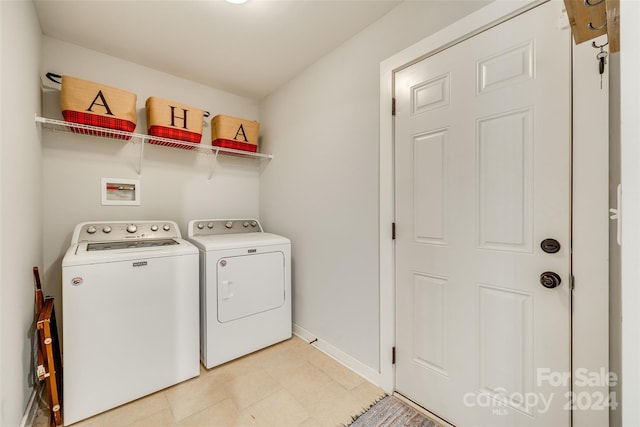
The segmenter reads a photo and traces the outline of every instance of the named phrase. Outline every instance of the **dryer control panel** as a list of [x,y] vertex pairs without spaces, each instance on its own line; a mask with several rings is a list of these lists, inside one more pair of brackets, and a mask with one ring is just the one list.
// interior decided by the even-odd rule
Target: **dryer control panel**
[[188,235],[189,237],[198,236],[245,233],[260,232],[264,232],[258,220],[254,219],[227,219],[223,220],[219,219],[204,219],[202,220],[194,220],[189,223]]

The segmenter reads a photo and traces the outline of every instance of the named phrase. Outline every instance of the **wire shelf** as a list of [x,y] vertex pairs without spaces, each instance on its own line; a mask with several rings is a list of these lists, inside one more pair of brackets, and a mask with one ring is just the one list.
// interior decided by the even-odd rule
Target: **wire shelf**
[[272,154],[257,153],[203,144],[189,142],[124,131],[104,128],[42,117],[36,115],[35,119],[36,123],[41,123],[43,128],[53,131],[60,131],[127,141],[137,143],[147,143],[164,146],[186,149],[208,154],[214,153],[216,155],[221,154],[264,159],[273,159]]

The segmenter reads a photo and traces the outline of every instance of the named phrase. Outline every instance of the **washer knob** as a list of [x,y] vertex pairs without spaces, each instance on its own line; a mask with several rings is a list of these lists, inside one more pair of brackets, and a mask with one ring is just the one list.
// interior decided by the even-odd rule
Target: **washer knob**
[[251,224],[252,227],[256,227],[257,226],[257,222],[256,221],[252,221]]
[[158,231],[158,226],[154,224],[150,227],[151,231],[155,232]]
[[198,223],[197,226],[198,229],[202,230],[204,228],[204,224],[202,223]]
[[247,221],[246,220],[243,224],[244,227],[248,227],[249,226],[249,222]]
[[135,233],[137,230],[137,226],[135,224],[131,224],[126,227],[126,231],[129,233]]
[[229,221],[225,223],[225,226],[227,229],[231,229],[233,226],[233,222],[231,221]]
[[88,228],[87,226],[86,232],[89,234],[93,234],[97,231],[95,226],[89,226]]
[[111,232],[112,230],[112,228],[111,227],[107,225],[108,226],[104,226],[102,231],[107,234]]
[[163,227],[164,232],[165,231],[169,231],[171,228],[169,224],[165,224]]
[[209,222],[207,225],[207,226],[209,229],[213,229],[214,225],[214,223],[213,222]]

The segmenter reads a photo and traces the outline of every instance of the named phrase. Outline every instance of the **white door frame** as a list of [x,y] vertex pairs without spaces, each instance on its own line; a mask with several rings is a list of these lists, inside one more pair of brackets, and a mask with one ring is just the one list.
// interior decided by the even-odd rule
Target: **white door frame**
[[[583,373],[599,373],[602,368],[608,373],[609,334],[608,330],[608,91],[599,91],[599,74],[584,70],[593,70],[596,52],[585,42],[575,49],[573,79],[573,206],[572,223],[574,292],[573,303],[572,363],[574,372],[580,367]],[[393,392],[395,387],[395,371],[392,361],[392,351],[395,341],[395,272],[394,243],[391,237],[391,225],[394,221],[394,123],[391,110],[392,106],[394,73],[422,59],[544,2],[540,0],[498,0],[383,61],[380,66],[379,227],[380,367],[380,385],[386,392]],[[608,425],[608,411],[581,407],[573,411],[573,425]],[[573,390],[578,396],[582,393],[609,395],[608,384],[580,385],[586,381],[577,374],[572,376],[574,381]],[[606,73],[603,85],[609,85]]]

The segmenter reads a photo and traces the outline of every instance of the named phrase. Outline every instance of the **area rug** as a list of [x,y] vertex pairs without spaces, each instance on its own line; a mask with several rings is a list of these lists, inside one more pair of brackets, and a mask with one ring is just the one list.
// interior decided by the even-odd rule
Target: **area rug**
[[397,427],[401,426],[422,427],[439,427],[439,425],[425,417],[393,396],[387,395],[375,403],[364,412],[352,418],[352,422],[348,425],[351,427]]

